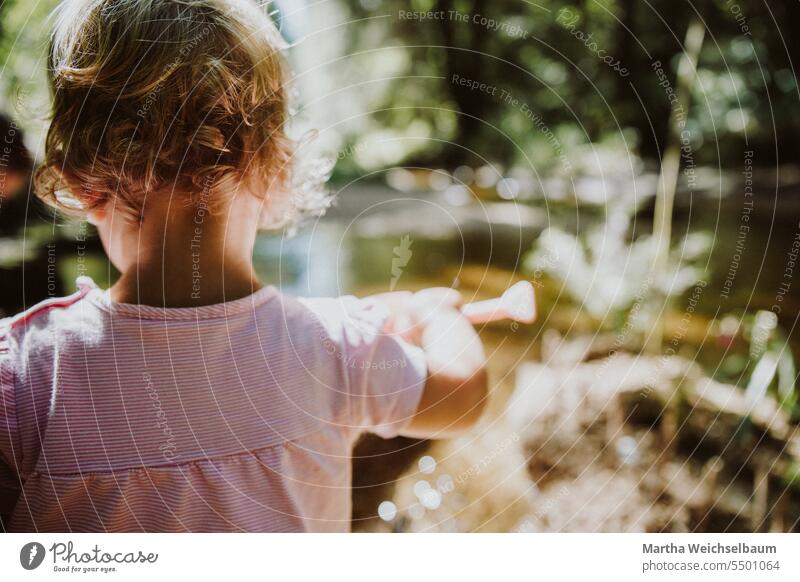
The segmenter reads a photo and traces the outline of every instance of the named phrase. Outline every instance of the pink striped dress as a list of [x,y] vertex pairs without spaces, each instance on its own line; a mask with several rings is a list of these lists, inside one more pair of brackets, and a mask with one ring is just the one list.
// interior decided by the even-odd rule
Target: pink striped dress
[[349,531],[351,503],[351,452],[355,439],[365,430],[386,437],[396,435],[414,414],[424,386],[426,367],[422,350],[381,332],[389,313],[377,303],[350,297],[335,299],[293,299],[268,286],[243,299],[196,308],[163,308],[117,303],[85,277],[75,295],[46,301],[13,318],[0,321],[0,514],[8,531],[110,532],[133,531]]

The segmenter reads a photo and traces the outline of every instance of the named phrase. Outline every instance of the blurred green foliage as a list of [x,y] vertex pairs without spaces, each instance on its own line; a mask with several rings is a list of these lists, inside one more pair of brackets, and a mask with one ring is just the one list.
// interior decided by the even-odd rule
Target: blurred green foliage
[[[363,31],[349,36],[352,51],[365,50],[380,37],[384,46],[400,43],[407,48],[404,75],[425,76],[424,82],[399,78],[394,91],[387,92],[383,110],[376,114],[385,126],[401,127],[424,118],[439,141],[414,156],[422,164],[481,164],[480,154],[502,163],[558,162],[553,142],[524,109],[535,112],[568,152],[581,144],[609,141],[647,160],[658,160],[663,149],[670,107],[668,93],[654,71],[654,63],[660,62],[673,86],[677,60],[690,15],[695,8],[708,26],[689,122],[696,164],[737,166],[744,146],[757,150],[759,163],[797,160],[800,119],[797,106],[798,93],[792,62],[800,62],[800,41],[792,29],[800,20],[800,3],[793,0],[763,2],[755,0],[652,1],[628,0],[556,0],[491,2],[487,0],[362,0],[348,4],[352,18],[372,18],[358,26]],[[500,89],[494,94],[454,84],[454,75]],[[499,96],[503,90],[519,101],[513,106]],[[410,18],[407,11],[430,11],[432,15]],[[564,169],[556,163],[550,171]]]
[[49,96],[47,87],[46,68],[46,54],[49,22],[47,16],[57,4],[57,0],[43,0],[35,2],[27,2],[23,0],[0,0],[0,106],[3,112],[15,118],[27,132],[28,145],[34,149],[42,131],[46,126]]

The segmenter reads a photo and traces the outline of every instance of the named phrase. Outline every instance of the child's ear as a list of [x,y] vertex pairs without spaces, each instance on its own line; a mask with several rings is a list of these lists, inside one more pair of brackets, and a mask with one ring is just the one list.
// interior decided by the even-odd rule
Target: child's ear
[[108,214],[107,209],[105,204],[92,210],[87,214],[87,221],[94,226],[97,226],[104,221]]

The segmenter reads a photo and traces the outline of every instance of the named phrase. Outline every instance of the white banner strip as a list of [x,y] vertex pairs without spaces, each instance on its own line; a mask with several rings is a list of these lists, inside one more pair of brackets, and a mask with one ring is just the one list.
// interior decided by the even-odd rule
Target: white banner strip
[[0,572],[3,580],[186,580],[195,575],[200,580],[303,580],[393,582],[479,580],[483,582],[553,580],[655,580],[758,581],[800,580],[800,534],[353,534],[349,535],[273,534],[0,534]]

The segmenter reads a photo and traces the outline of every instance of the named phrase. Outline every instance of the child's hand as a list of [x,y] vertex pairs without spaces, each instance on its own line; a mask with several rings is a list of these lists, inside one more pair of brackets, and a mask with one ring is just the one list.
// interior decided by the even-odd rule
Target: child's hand
[[405,291],[383,293],[371,296],[368,299],[377,300],[389,308],[391,315],[384,328],[385,332],[400,336],[407,341],[416,345],[421,345],[423,330],[436,318],[447,312],[457,311],[463,303],[463,299],[460,293],[453,289],[442,287],[424,289],[416,293]]
[[425,438],[450,436],[474,425],[484,408],[487,395],[486,361],[482,344],[471,323],[459,310],[463,300],[459,292],[447,288],[432,288],[413,294],[405,292],[383,294],[372,298],[383,301],[393,313],[386,331],[400,336],[424,350],[428,367],[428,376],[424,392],[415,415],[404,431],[405,435]]

